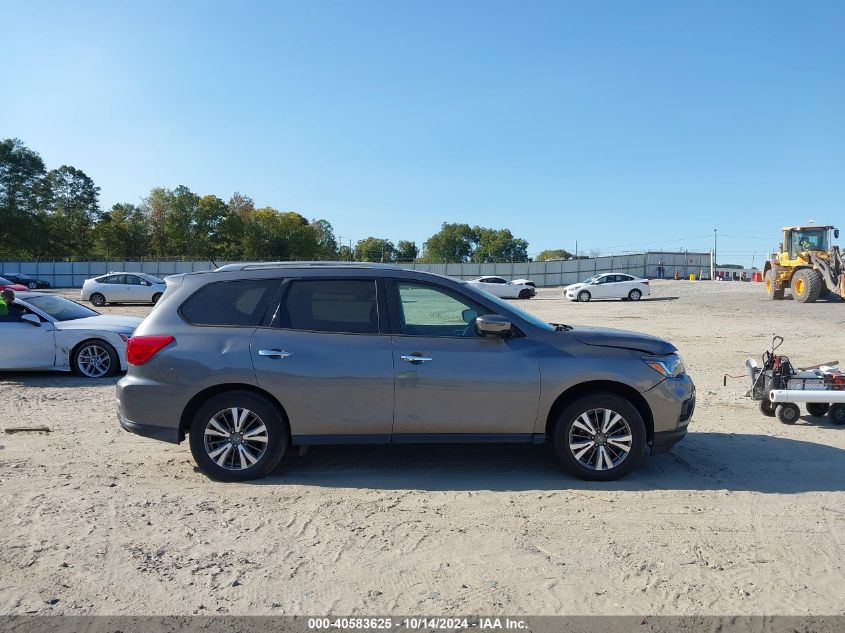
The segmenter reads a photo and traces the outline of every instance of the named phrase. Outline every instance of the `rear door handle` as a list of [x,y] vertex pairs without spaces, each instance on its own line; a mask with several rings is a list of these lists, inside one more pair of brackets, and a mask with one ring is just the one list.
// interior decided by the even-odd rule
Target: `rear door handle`
[[420,355],[411,354],[409,355],[404,355],[400,356],[401,360],[407,362],[416,363],[414,364],[428,362],[433,360],[433,358]]
[[286,358],[292,356],[292,353],[285,351],[281,350],[269,349],[263,349],[258,351],[259,356],[269,357],[270,358],[281,359]]

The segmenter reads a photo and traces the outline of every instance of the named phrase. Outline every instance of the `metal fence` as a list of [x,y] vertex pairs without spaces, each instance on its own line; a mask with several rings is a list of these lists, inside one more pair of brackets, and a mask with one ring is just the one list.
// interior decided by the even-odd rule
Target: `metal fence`
[[[461,279],[470,279],[481,276],[495,275],[511,279],[524,278],[531,279],[539,287],[559,286],[580,281],[595,274],[607,272],[618,272],[651,278],[658,277],[658,267],[662,267],[667,278],[673,277],[676,272],[685,279],[691,274],[706,277],[710,276],[711,254],[695,252],[646,252],[634,254],[614,255],[575,260],[538,262],[477,264],[473,263],[452,263],[446,264],[411,262],[394,264],[399,267],[439,273]],[[0,261],[0,277],[5,273],[22,273],[48,282],[54,287],[81,287],[83,280],[113,271],[142,272],[159,277],[182,273],[209,270],[214,266],[208,261],[74,261],[43,260],[39,261]],[[220,266],[233,262],[215,262]]]

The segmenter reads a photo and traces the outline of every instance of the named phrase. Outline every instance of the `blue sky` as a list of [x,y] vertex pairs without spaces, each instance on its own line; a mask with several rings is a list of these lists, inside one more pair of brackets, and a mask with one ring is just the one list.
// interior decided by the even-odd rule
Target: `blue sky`
[[330,220],[341,237],[354,240],[370,235],[421,242],[445,221],[509,228],[530,242],[529,253],[555,247],[620,251],[642,248],[710,248],[713,229],[719,228],[721,259],[748,263],[775,245],[783,224],[841,221],[845,207],[845,2],[680,2],[676,1],[554,2],[113,2],[55,3],[0,0],[0,137],[17,137],[41,153],[50,168],[71,163],[96,179],[104,208],[118,201],[136,202],[154,186],[185,186],[226,198],[236,190],[254,197],[256,203]]

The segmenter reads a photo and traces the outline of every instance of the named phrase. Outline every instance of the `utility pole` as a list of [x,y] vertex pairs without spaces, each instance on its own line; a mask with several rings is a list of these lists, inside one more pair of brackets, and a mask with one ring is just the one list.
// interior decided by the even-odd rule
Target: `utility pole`
[[717,230],[718,229],[714,228],[714,250],[713,248],[714,256],[714,268],[717,267]]

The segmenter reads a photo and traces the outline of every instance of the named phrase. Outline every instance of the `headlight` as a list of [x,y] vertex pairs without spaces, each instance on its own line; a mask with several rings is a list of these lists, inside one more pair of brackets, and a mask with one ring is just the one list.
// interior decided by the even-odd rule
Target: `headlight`
[[645,356],[641,359],[653,369],[665,377],[675,377],[683,374],[685,370],[683,362],[680,356],[676,354],[662,356]]

